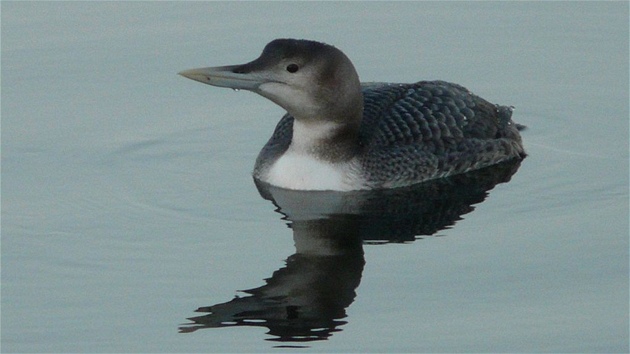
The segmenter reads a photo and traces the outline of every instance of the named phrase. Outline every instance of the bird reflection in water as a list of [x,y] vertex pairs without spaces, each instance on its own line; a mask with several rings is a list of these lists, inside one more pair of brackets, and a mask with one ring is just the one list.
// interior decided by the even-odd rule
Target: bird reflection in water
[[200,308],[195,311],[206,314],[189,318],[190,322],[180,326],[180,332],[185,333],[201,329],[235,326],[255,326],[268,328],[271,341],[299,343],[326,339],[346,323],[346,308],[354,301],[365,264],[363,244],[411,242],[420,237],[432,235],[451,226],[465,214],[474,210],[473,205],[482,202],[496,184],[508,182],[520,165],[520,161],[512,161],[464,174],[422,183],[414,186],[396,189],[352,192],[293,191],[260,184],[256,185],[263,198],[270,200],[278,207],[277,211],[285,216],[293,233],[296,252],[287,258],[285,266],[273,273],[263,286],[243,291],[247,295],[230,301]]

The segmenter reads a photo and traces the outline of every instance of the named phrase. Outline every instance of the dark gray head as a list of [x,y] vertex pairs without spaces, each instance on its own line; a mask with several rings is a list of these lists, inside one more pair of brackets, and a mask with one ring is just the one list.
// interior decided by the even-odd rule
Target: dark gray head
[[197,69],[180,72],[180,74],[191,79],[215,86],[253,91],[271,100],[285,109],[298,120],[306,123],[325,121],[359,126],[363,110],[363,100],[358,76],[350,60],[339,50],[332,46],[316,41],[288,39],[277,39],[266,45],[260,57],[247,64]]

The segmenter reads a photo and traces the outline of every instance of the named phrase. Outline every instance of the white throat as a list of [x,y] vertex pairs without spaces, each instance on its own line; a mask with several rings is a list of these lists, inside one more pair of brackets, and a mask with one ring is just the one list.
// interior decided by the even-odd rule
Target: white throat
[[361,184],[355,172],[353,160],[335,163],[320,158],[313,152],[336,128],[338,124],[331,122],[305,123],[295,120],[293,127],[293,136],[291,144],[286,152],[279,158],[275,162],[263,178],[265,182],[283,188],[301,190],[330,190],[345,191],[361,189]]
[[328,122],[323,122],[307,123],[301,122],[296,119],[293,124],[293,132],[292,141],[288,151],[294,150],[294,152],[302,154],[308,154],[320,145],[322,141],[326,140],[334,131],[338,127],[338,123]]

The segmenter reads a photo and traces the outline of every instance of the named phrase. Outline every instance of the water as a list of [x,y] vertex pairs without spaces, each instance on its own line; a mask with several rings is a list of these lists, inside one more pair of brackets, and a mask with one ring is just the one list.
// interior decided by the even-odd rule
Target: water
[[[628,4],[623,2],[535,3],[316,3],[36,3],[2,2],[2,351],[6,352],[174,352],[365,351],[426,352],[481,351],[628,352]],[[459,83],[492,102],[515,106],[514,120],[530,127],[522,134],[529,157],[518,167],[412,188],[402,194],[284,194],[264,189],[262,198],[250,175],[256,154],[268,138],[283,110],[256,95],[209,87],[175,75],[186,68],[242,63],[257,57],[265,43],[278,36],[315,39],[338,46],[353,60],[363,81],[406,82],[423,79],[441,79]]]

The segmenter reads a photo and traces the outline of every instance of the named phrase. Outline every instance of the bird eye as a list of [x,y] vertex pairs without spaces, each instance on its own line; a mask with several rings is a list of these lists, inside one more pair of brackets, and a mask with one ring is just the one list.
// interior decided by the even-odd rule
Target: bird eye
[[287,65],[286,70],[290,73],[294,73],[298,71],[299,67],[297,64],[292,64],[294,63]]

